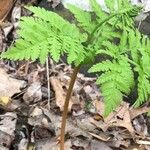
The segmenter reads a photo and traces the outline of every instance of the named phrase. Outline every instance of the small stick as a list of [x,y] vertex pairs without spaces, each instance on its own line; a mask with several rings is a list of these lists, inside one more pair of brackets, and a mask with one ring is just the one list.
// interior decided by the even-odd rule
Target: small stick
[[80,67],[80,64],[78,67],[74,68],[74,70],[72,74],[71,79],[68,90],[67,91],[66,99],[65,100],[64,109],[62,117],[61,131],[60,140],[60,150],[65,150],[64,144],[65,142],[65,132],[66,122],[68,111],[69,101],[71,97],[75,81],[76,81],[77,75],[79,71]]
[[50,76],[49,71],[49,58],[47,56],[46,63],[46,67],[47,77],[47,81],[48,95],[48,108],[50,111],[50,81],[49,74]]

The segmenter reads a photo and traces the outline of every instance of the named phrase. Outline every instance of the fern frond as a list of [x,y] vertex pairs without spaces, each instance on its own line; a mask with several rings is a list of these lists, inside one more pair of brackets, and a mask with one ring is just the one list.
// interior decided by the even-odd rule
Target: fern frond
[[[124,94],[129,94],[131,89],[134,85],[134,81],[133,72],[130,65],[127,61],[126,57],[124,56],[120,56],[122,57],[118,60],[113,60],[112,62],[109,60],[104,61],[95,65],[91,68],[90,68],[89,72],[97,72],[102,73],[95,83],[99,84],[101,87],[102,94],[104,97],[106,109],[106,113],[107,114],[113,110],[119,105],[122,99]],[[110,109],[108,110],[107,109],[108,107]],[[114,93],[116,94],[113,94]]]
[[107,0],[105,0],[106,5],[110,12],[111,13],[115,13],[113,12],[118,10],[118,4],[116,0],[111,0],[113,1]]
[[105,54],[113,58],[116,58],[116,55],[110,51],[105,50],[101,49],[102,50],[99,50],[95,53],[98,54]]
[[113,54],[115,59],[116,56],[117,58],[120,53],[119,48],[119,47],[113,43],[109,41],[104,41],[102,45],[105,47],[106,51],[107,51]]
[[150,93],[150,83],[148,78],[150,78],[146,75],[145,75],[143,71],[141,70],[137,73],[139,73],[138,80],[138,97],[134,104],[135,107],[138,107],[148,100]]
[[121,37],[120,40],[119,48],[121,53],[126,52],[124,51],[128,50],[128,32],[125,30],[124,29]]
[[105,114],[103,115],[107,116],[121,103],[123,95],[120,91],[121,90],[119,90],[115,87],[115,83],[112,81],[113,82],[109,82],[101,85],[101,90],[104,98],[105,108]]
[[90,13],[79,8],[73,5],[69,5],[68,4],[67,9],[69,9],[69,11],[71,11],[74,15],[78,22],[78,24],[76,24],[87,32],[90,33],[94,30],[95,26],[95,24],[92,20],[91,15]]
[[[39,58],[41,63],[45,63],[45,61],[49,54],[57,63],[59,61],[60,57],[63,53],[67,53],[68,57],[68,62],[70,63],[74,62],[75,64],[79,64],[84,58],[84,51],[83,47],[81,43],[85,40],[83,36],[79,32],[78,28],[63,19],[59,16],[52,12],[49,12],[43,9],[35,7],[29,7],[28,9],[35,13],[38,16],[34,17],[22,17],[20,23],[20,30],[18,30],[19,39],[17,40],[16,41],[14,47],[11,48],[6,52],[1,55],[2,58],[5,58],[13,60],[24,60],[22,59],[28,60],[30,59],[34,61]],[[82,55],[82,59],[78,59],[79,54],[81,57]],[[65,30],[66,26],[69,30]],[[52,19],[49,18],[54,18]]]
[[92,7],[92,11],[95,13],[98,18],[96,19],[103,19],[107,17],[108,17],[108,13],[106,13],[106,10],[105,12],[99,4],[98,4],[96,0],[90,0],[90,3]]

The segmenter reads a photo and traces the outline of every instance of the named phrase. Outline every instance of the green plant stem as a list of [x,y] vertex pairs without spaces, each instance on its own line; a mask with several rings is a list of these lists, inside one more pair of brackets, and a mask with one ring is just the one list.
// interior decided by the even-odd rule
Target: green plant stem
[[60,140],[60,150],[66,150],[64,149],[65,137],[65,132],[66,122],[68,110],[69,103],[70,97],[71,99],[72,92],[76,78],[77,78],[77,75],[79,71],[80,67],[80,65],[77,67],[75,67],[73,72],[71,78],[68,90],[67,91],[66,99],[65,100],[64,109],[62,117],[61,131]]
[[87,45],[92,42],[92,40],[96,31],[106,22],[108,21],[115,16],[119,14],[114,13],[116,14],[113,14],[108,17],[99,23],[94,29],[90,35],[85,43],[85,45]]

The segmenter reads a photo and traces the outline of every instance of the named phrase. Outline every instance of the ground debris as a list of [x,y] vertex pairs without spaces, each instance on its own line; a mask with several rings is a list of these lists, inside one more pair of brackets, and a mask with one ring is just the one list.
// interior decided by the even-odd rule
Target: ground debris
[[16,113],[15,113],[8,112],[2,115],[0,115],[0,136],[1,134],[0,139],[0,146],[5,147],[5,149],[7,148],[9,149],[13,140],[14,140],[15,136],[15,131],[16,127],[17,117]]
[[[68,88],[71,75],[73,71],[72,67],[65,64],[66,63],[56,64],[50,59],[50,67],[48,71],[50,72],[50,82],[51,86],[49,92],[47,85],[46,69],[45,65],[38,65],[38,63],[29,61],[28,62],[22,61],[18,62],[8,61],[1,61],[0,76],[1,76],[0,81],[0,150],[10,150],[8,149],[17,150],[28,150],[32,149],[41,150],[59,150],[59,143],[62,114],[66,93]],[[103,98],[99,91],[98,87],[95,84],[95,78],[87,77],[83,74],[79,73],[75,84],[70,102],[69,111],[66,129],[65,146],[65,150],[98,150],[127,149],[131,150],[135,149],[142,150],[150,150],[150,140],[149,136],[150,132],[149,117],[142,114],[149,112],[150,109],[147,105],[137,109],[130,107],[128,103],[124,102],[119,106],[117,110],[111,113],[108,117],[104,118],[103,115],[105,110]],[[2,26],[0,34],[0,50],[1,52],[11,45],[13,40],[14,42],[17,37],[16,30],[18,27],[18,21],[22,15],[27,15],[28,13],[25,9],[21,7],[24,3],[33,4],[38,4],[39,0],[25,0],[17,1],[17,5],[13,5],[12,0],[5,0],[6,7],[4,7],[4,0],[0,0],[0,7],[3,12],[0,16],[3,20],[9,11],[9,7],[13,7],[8,20]],[[52,6],[56,10],[61,0],[49,0],[45,3]],[[51,94],[50,100],[51,106],[49,110],[47,106],[48,92],[52,93]],[[79,5],[82,3],[79,0]],[[7,11],[4,9],[7,7]]]
[[0,77],[1,75],[0,82],[0,97],[5,96],[11,97],[15,94],[20,92],[20,89],[25,87],[26,86],[26,82],[22,80],[18,80],[14,78],[11,77],[11,75],[7,74],[5,70],[2,68],[0,68]]

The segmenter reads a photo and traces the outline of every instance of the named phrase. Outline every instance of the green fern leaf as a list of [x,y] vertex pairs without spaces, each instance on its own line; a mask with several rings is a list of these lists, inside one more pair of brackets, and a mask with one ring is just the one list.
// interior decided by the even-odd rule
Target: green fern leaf
[[115,84],[112,80],[112,82],[109,82],[101,85],[101,91],[102,91],[105,102],[105,114],[103,115],[107,116],[121,103],[123,95],[122,94],[115,86]]
[[113,12],[118,10],[118,4],[116,0],[110,0],[112,1],[108,0],[105,0],[106,5],[110,12],[110,13],[114,13]]
[[[124,94],[128,95],[133,87],[134,85],[134,81],[133,72],[130,65],[127,60],[125,56],[121,56],[119,60],[114,60],[111,62],[110,60],[102,61],[102,62],[95,65],[91,68],[90,68],[89,72],[98,72],[103,73],[98,78],[96,82],[97,84],[101,86],[102,95],[104,96],[104,97],[106,108],[110,108],[104,112],[107,114],[112,111],[118,106],[123,98],[123,97]],[[115,94],[112,93],[114,92]],[[128,75],[127,73],[128,71]],[[109,112],[108,111],[109,109]]]
[[96,0],[90,0],[90,3],[92,7],[92,10],[96,15],[99,19],[103,19],[107,17],[108,17],[108,15],[97,2]]
[[83,10],[73,5],[69,5],[68,4],[67,9],[69,9],[69,11],[71,11],[74,15],[78,22],[78,26],[85,30],[86,32],[90,33],[94,30],[95,26],[94,22],[92,22],[91,15],[90,13]]
[[[6,52],[1,55],[2,58],[5,58],[15,60],[24,60],[22,59],[28,60],[30,59],[34,61],[39,58],[41,63],[45,63],[45,61],[49,54],[57,63],[59,61],[60,57],[63,53],[67,53],[68,55],[68,62],[70,63],[75,62],[73,63],[77,64],[81,63],[84,59],[84,51],[83,47],[81,43],[85,41],[85,37],[79,32],[78,28],[66,21],[55,13],[46,11],[45,9],[36,7],[28,7],[28,9],[35,13],[35,17],[22,17],[20,23],[20,30],[18,30],[19,39],[15,41],[14,47],[11,48]],[[78,59],[79,54],[81,57],[82,55],[82,59]],[[63,29],[68,27],[68,30]]]
[[141,71],[139,72],[138,83],[138,97],[135,103],[134,104],[135,107],[138,107],[148,100],[150,92],[150,83],[147,76]]

